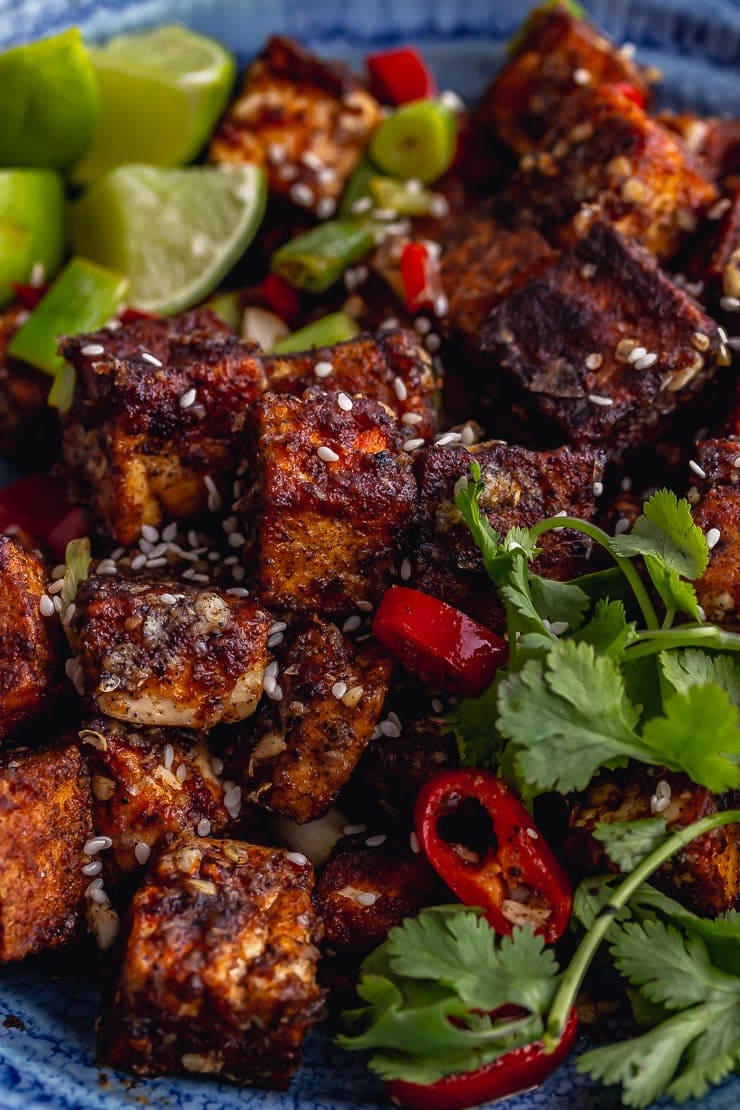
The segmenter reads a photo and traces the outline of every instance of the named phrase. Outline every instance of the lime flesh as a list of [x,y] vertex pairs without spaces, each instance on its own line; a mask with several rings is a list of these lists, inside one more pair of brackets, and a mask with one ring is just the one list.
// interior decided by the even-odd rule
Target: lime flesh
[[64,169],[81,157],[90,142],[98,117],[98,92],[94,69],[78,29],[73,28],[53,37],[10,49],[0,55],[0,98],[2,121],[0,125],[0,166]]
[[374,163],[387,174],[404,180],[415,179],[428,183],[436,180],[449,168],[455,156],[457,123],[454,113],[441,102],[432,100],[419,100],[403,105],[385,119],[374,135],[370,145],[370,155]]
[[28,281],[35,266],[40,264],[46,276],[53,275],[61,263],[64,244],[63,217],[63,188],[60,176],[55,171],[30,169],[0,170],[0,307],[9,301],[13,294],[11,283]]
[[141,162],[165,167],[182,166],[193,160],[207,139],[227,101],[235,76],[234,58],[220,44],[177,25],[169,25],[138,34],[119,36],[91,53],[99,85],[101,109],[98,125],[87,153],[72,171],[73,181],[83,184],[96,180],[119,165]]
[[130,284],[130,303],[136,308],[154,313],[171,314],[192,306],[208,296],[244,253],[262,221],[266,202],[266,183],[263,168],[249,165],[222,170],[211,166],[174,170],[134,164],[116,169],[90,189],[86,196],[72,206],[70,216],[71,237],[76,252],[128,277]]

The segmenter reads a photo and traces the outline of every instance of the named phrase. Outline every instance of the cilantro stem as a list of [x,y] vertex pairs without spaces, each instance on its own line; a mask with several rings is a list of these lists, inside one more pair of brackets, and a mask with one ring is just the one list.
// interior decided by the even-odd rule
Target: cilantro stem
[[671,629],[649,630],[638,633],[635,641],[624,650],[624,662],[656,654],[667,649],[694,647],[739,652],[740,648],[740,635],[724,631],[716,626],[708,624],[685,624]]
[[649,595],[635,568],[628,559],[613,552],[610,547],[611,537],[603,530],[597,526],[581,519],[567,516],[559,516],[545,519],[532,527],[529,531],[535,540],[546,531],[568,528],[582,533],[604,548],[613,558],[627,580],[634,594],[642,613],[647,629],[656,630],[661,626]]
[[567,969],[564,973],[550,1009],[543,1039],[546,1052],[553,1052],[561,1038],[567,1019],[592,960],[601,942],[613,922],[618,911],[623,908],[640,885],[659,867],[673,855],[699,836],[722,826],[740,821],[740,810],[736,809],[711,815],[695,822],[676,832],[646,856],[613,893],[610,900],[582,939]]

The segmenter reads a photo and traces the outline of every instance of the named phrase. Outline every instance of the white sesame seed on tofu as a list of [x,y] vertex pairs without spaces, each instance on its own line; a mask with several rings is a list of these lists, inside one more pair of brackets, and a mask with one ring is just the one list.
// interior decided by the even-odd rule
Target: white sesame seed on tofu
[[163,365],[162,361],[153,355],[149,352],[143,351],[141,355],[142,360],[145,361],[151,365],[156,367],[161,368]]
[[317,378],[322,379],[327,377],[332,374],[334,368],[332,363],[325,360],[321,360],[316,363],[314,367],[314,374]]
[[711,550],[717,545],[721,537],[721,533],[719,529],[715,527],[708,529],[705,537],[708,549]]
[[334,463],[339,461],[339,455],[328,446],[322,445],[316,451],[318,458],[325,462],[330,462]]
[[689,461],[689,467],[699,478],[706,479],[706,473],[700,465],[693,459]]
[[89,357],[96,357],[104,354],[104,347],[99,344],[88,344],[80,349],[80,353],[84,356]]

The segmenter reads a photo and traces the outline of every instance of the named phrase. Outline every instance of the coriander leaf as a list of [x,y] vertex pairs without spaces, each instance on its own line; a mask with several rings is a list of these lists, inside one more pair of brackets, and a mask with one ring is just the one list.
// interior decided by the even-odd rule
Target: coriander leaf
[[480,513],[479,498],[483,488],[480,465],[472,460],[470,466],[471,475],[464,484],[460,481],[455,496],[455,505],[469,529],[473,539],[481,552],[486,569],[493,578],[491,571],[501,554],[500,535],[493,529],[485,516]]
[[454,734],[460,759],[464,765],[491,768],[497,768],[504,742],[496,729],[496,681],[477,698],[463,699],[450,709],[445,720],[446,729]]
[[574,578],[570,581],[583,590],[593,604],[602,599],[609,599],[615,601],[621,601],[626,605],[634,599],[628,583],[621,569],[615,566],[604,570],[594,572]]
[[740,715],[724,690],[712,684],[692,687],[684,693],[676,693],[665,702],[665,716],[652,718],[644,727],[642,741],[653,756],[653,760],[674,770],[685,771],[694,781],[717,793],[740,787]]
[[550,622],[566,622],[569,631],[574,631],[582,626],[585,614],[589,607],[588,595],[578,586],[571,583],[549,579],[530,573],[529,578],[530,593],[534,607],[541,618],[546,619]]
[[598,822],[593,833],[594,837],[604,845],[608,858],[625,873],[633,870],[641,860],[666,839],[668,834],[665,819],[659,816],[652,818],[641,819],[625,822]]
[[436,914],[433,908],[391,930],[387,944],[391,970],[396,975],[439,982],[456,992],[460,999],[472,1009],[489,1012],[509,1003],[522,1006],[536,1014],[544,1014],[549,1007],[557,980],[557,967],[551,950],[546,948],[542,937],[535,937],[531,927],[516,928],[510,937],[496,938],[488,922],[475,911],[460,907],[457,914]]
[[593,618],[573,635],[572,639],[578,643],[584,642],[592,645],[597,653],[619,660],[625,647],[636,639],[636,627],[634,622],[627,623],[624,606],[621,601],[610,601],[606,598],[601,598],[597,602]]
[[690,1045],[686,1054],[686,1063],[678,1077],[668,1088],[668,1094],[680,1103],[691,1097],[701,1098],[711,1084],[718,1083],[733,1071],[740,1062],[740,1006],[734,1014],[726,1014],[724,1020],[710,1024],[702,1035]]
[[628,697],[639,713],[642,724],[653,717],[658,716],[663,713],[663,704],[657,658],[656,654],[631,661],[627,652],[627,657],[621,664],[620,670],[624,681]]
[[682,651],[662,652],[659,657],[660,668],[664,678],[676,692],[685,693],[692,687],[714,683],[725,691],[734,705],[740,706],[740,667],[730,655],[712,655],[705,651],[694,649],[687,649]]
[[[573,897],[573,918],[587,930],[591,928],[603,910],[609,903],[613,892],[612,885],[620,881],[620,876],[613,874],[602,876],[595,876],[582,880],[575,889]],[[629,916],[630,910],[626,907],[620,911],[620,917]],[[618,915],[614,920],[620,920]]]
[[698,621],[700,616],[696,592],[691,583],[681,578],[675,570],[668,569],[658,558],[646,554],[644,558],[646,567],[653,583],[667,609],[674,609],[687,614],[693,619]]
[[513,527],[507,532],[502,545],[503,549],[507,552],[521,551],[527,560],[531,561],[538,555],[540,551],[532,537],[529,529],[522,527]]
[[681,577],[693,580],[702,576],[708,562],[708,550],[705,536],[700,528],[694,523],[689,502],[685,499],[678,499],[673,491],[663,489],[656,492],[644,505],[642,514],[634,524],[631,533],[613,537],[610,541],[610,548],[613,553],[622,556],[646,555],[655,557],[669,570],[675,571]]
[[627,699],[618,669],[609,658],[596,655],[591,645],[567,640],[555,643],[544,660],[531,660],[517,673],[507,675],[498,688],[499,731],[513,743],[515,768],[518,776],[541,790],[555,789],[563,793],[584,788],[600,766],[630,757],[641,758],[642,748],[633,730],[637,715]]

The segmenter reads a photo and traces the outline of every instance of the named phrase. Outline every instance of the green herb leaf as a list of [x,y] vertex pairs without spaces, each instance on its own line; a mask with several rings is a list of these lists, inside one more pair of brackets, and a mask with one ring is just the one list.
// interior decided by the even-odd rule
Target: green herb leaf
[[711,684],[715,684],[725,691],[734,705],[740,706],[740,667],[730,655],[713,655],[697,649],[689,649],[682,651],[664,652],[660,654],[659,661],[662,675],[674,690],[680,693],[686,693],[693,687]]
[[644,506],[643,513],[634,524],[631,533],[614,537],[610,542],[610,548],[615,554],[628,557],[636,555],[653,556],[661,562],[663,566],[684,578],[694,580],[702,575],[708,563],[708,550],[705,536],[700,528],[694,523],[689,502],[683,498],[679,500],[673,491],[664,489],[655,493]]
[[529,584],[532,601],[539,616],[551,623],[564,622],[568,625],[568,631],[574,631],[582,625],[589,606],[589,599],[586,593],[578,586],[572,583],[549,579],[530,573]]
[[590,622],[578,630],[572,637],[575,642],[591,644],[597,653],[619,660],[625,648],[636,639],[636,627],[634,622],[627,623],[624,606],[621,601],[612,601],[602,598],[597,601],[594,615]]
[[625,873],[633,870],[641,860],[666,839],[668,834],[665,819],[659,816],[652,818],[641,819],[625,822],[598,822],[594,830],[593,836],[604,845],[608,858]]
[[645,564],[651,579],[666,608],[686,613],[693,619],[698,621],[700,617],[698,602],[695,590],[691,583],[682,579],[676,571],[668,568],[655,556],[645,555]]
[[717,793],[740,787],[740,715],[726,692],[717,685],[692,686],[684,693],[676,693],[665,703],[665,716],[652,718],[644,727],[642,741],[652,754],[653,762],[662,763],[672,769],[686,772],[694,781]]
[[469,766],[497,768],[505,742],[496,729],[496,708],[497,688],[495,682],[478,697],[473,699],[462,699],[450,709],[446,717],[446,729],[454,734],[461,762]]

